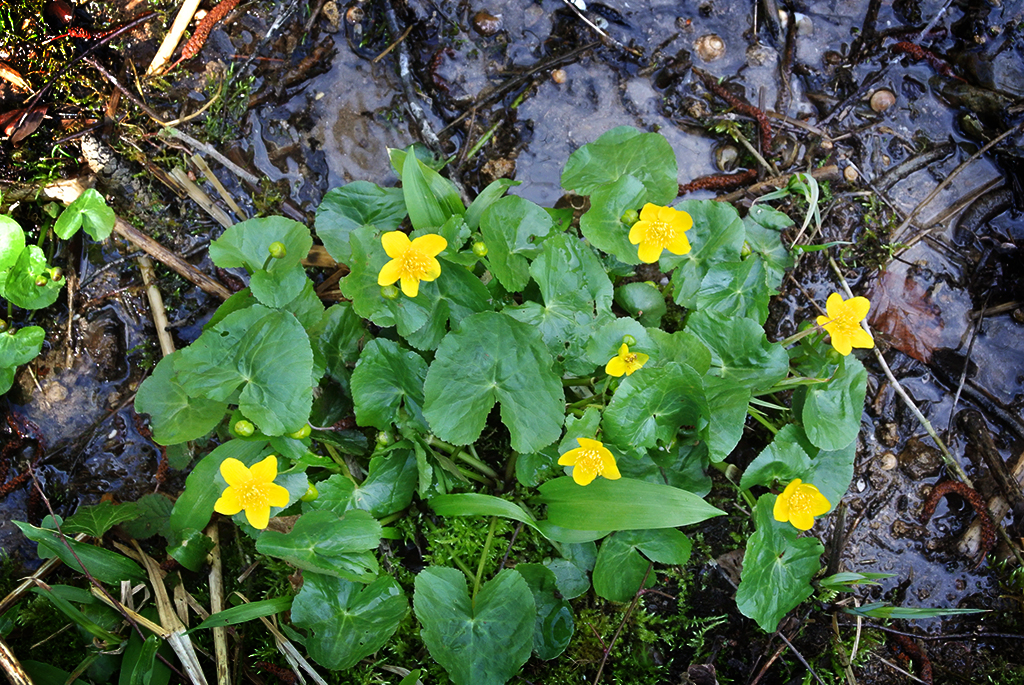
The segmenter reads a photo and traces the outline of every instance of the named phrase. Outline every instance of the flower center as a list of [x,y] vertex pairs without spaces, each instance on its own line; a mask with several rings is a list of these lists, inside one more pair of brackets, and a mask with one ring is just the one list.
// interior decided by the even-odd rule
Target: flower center
[[419,278],[429,270],[430,264],[430,258],[418,249],[412,248],[408,248],[401,257],[401,265],[402,275]]
[[588,449],[578,453],[575,465],[585,471],[589,471],[601,474],[603,470],[603,462],[597,450],[593,449]]
[[252,508],[255,505],[261,505],[266,499],[266,497],[260,483],[255,480],[251,480],[250,482],[237,486],[237,499],[244,509]]
[[813,500],[812,496],[808,493],[799,488],[789,497],[789,508],[793,511],[800,513],[808,512],[812,509]]
[[646,234],[647,242],[666,247],[674,239],[676,231],[672,225],[668,223],[660,221],[651,221],[648,226]]
[[623,360],[626,365],[631,365],[636,362],[637,356],[635,353],[629,353],[623,357]]

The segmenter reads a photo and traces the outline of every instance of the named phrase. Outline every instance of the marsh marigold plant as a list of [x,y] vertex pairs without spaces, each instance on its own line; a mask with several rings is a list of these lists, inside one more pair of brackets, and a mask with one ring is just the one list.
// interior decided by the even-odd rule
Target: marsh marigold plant
[[814,524],[814,517],[827,513],[831,508],[831,504],[821,493],[815,485],[804,483],[799,479],[794,479],[777,498],[774,505],[773,514],[775,520],[782,522],[788,522],[801,531],[809,530]]
[[621,475],[617,467],[614,457],[608,449],[604,447],[603,443],[597,440],[579,437],[577,441],[580,446],[561,455],[558,461],[558,465],[573,466],[572,477],[577,484],[585,486],[592,482],[597,475],[612,480],[620,479]]
[[638,258],[645,263],[654,263],[659,259],[664,248],[677,255],[687,254],[692,249],[685,234],[693,225],[692,217],[686,212],[670,207],[665,207],[647,203],[641,210],[638,221],[634,223],[629,232],[629,242],[638,246]]
[[616,356],[614,357],[606,364],[605,371],[609,376],[620,377],[625,374],[627,377],[642,367],[650,359],[647,354],[635,352],[630,352],[627,344],[623,343],[620,347]]
[[378,285],[388,286],[400,281],[401,290],[407,297],[417,297],[420,281],[433,281],[441,274],[441,266],[436,258],[447,246],[447,241],[442,236],[435,234],[426,234],[412,240],[402,231],[392,231],[382,234],[381,239],[384,250],[391,260],[382,267],[378,277]]
[[263,529],[267,527],[271,507],[286,507],[289,502],[289,493],[285,488],[273,482],[277,475],[277,458],[273,454],[249,468],[237,459],[227,458],[221,463],[220,472],[228,486],[214,505],[214,510],[224,515],[232,516],[244,510],[246,518],[254,528]]
[[853,348],[874,348],[873,338],[861,325],[869,310],[870,304],[869,299],[862,297],[853,297],[845,301],[839,293],[832,293],[828,298],[826,304],[827,316],[817,316],[817,323],[829,333],[832,346],[841,354],[845,356],[850,354]]

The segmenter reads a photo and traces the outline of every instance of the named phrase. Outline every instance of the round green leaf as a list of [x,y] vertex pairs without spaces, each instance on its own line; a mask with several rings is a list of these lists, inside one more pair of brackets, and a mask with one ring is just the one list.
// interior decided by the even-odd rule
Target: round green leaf
[[867,373],[860,361],[852,355],[844,357],[829,382],[808,386],[803,404],[802,417],[807,436],[814,445],[826,450],[839,450],[853,442],[860,430],[866,391]]
[[315,222],[316,232],[330,255],[341,264],[348,264],[351,257],[349,235],[353,230],[365,226],[372,226],[381,231],[396,230],[407,213],[402,188],[383,188],[366,181],[356,181],[328,191],[317,210]]
[[507,196],[498,200],[483,213],[480,223],[481,232],[488,247],[488,258],[492,273],[507,291],[518,291],[525,287],[529,279],[529,261],[540,253],[539,239],[548,235],[555,227],[549,214],[536,204],[517,196]]
[[329,510],[320,510],[309,512],[298,518],[292,531],[286,534],[268,530],[263,532],[257,540],[257,549],[262,553],[279,558],[299,568],[363,583],[369,583],[375,579],[380,568],[372,551],[380,544],[381,526],[368,512],[359,509],[349,511],[341,516]]
[[665,205],[678,195],[677,164],[674,151],[663,135],[655,133],[645,133],[628,126],[621,126],[606,132],[595,141],[585,145],[570,155],[561,178],[561,186],[584,195],[591,195],[600,187],[614,182],[628,174],[639,180],[647,191],[642,201]]
[[[16,306],[26,309],[40,309],[50,306],[56,301],[65,282],[63,277],[55,281],[51,279],[48,273],[50,267],[42,250],[34,245],[28,245],[22,250],[6,275],[2,291],[3,296]],[[45,283],[41,286],[36,284],[36,279],[41,276],[45,277]]]
[[659,327],[662,318],[668,309],[661,291],[649,283],[641,282],[632,282],[616,288],[615,293],[615,302],[643,325],[647,327]]
[[136,412],[150,414],[154,440],[161,445],[172,445],[200,438],[210,432],[223,418],[228,407],[225,402],[190,395],[174,370],[174,362],[182,354],[179,350],[162,359],[151,374],[140,386],[135,399]]
[[70,238],[81,228],[96,241],[104,240],[110,235],[116,222],[116,216],[113,210],[108,207],[102,195],[93,188],[84,190],[81,195],[66,208],[58,218],[54,225],[54,231],[61,239],[66,240]]
[[549,660],[558,657],[568,645],[574,631],[574,623],[572,609],[569,603],[558,594],[558,586],[555,573],[543,565],[528,563],[517,565],[515,570],[523,577],[532,592],[537,611],[535,621],[533,650],[540,659]]
[[23,230],[15,220],[5,215],[0,215],[0,271],[6,270],[15,263],[25,246],[25,235]]
[[560,380],[552,371],[551,357],[536,330],[509,317],[497,313],[485,312],[465,318],[458,332],[449,333],[442,341],[426,376],[424,414],[431,428],[441,439],[460,445],[472,443],[481,433],[488,414],[496,401],[501,403],[501,418],[510,431],[512,448],[519,452],[536,452],[558,438],[564,413],[564,395]]
[[676,209],[689,213],[693,220],[693,227],[686,233],[692,248],[689,253],[679,256],[665,252],[660,260],[661,269],[666,273],[674,268],[672,283],[675,293],[675,303],[692,309],[696,304],[696,297],[704,277],[712,264],[723,262],[739,262],[745,236],[744,225],[735,208],[729,203],[706,200],[697,201],[691,200],[678,203]]
[[688,365],[671,362],[657,369],[641,369],[623,380],[608,405],[602,423],[606,436],[611,443],[623,446],[653,448],[659,441],[667,443],[674,439],[676,433],[683,424],[695,427],[703,424],[708,414],[701,377]]
[[[594,591],[603,598],[623,603],[632,599],[647,575],[646,588],[657,584],[654,572],[647,574],[648,561],[678,565],[686,564],[690,555],[692,544],[684,534],[674,529],[626,531],[615,533],[602,541],[593,573]],[[648,559],[641,557],[641,551]]]
[[402,409],[413,418],[423,431],[427,428],[422,416],[423,385],[427,372],[427,364],[419,354],[404,349],[396,343],[385,339],[374,339],[365,346],[351,377],[351,390],[358,424],[362,426],[372,426],[384,431],[399,421],[398,411]]

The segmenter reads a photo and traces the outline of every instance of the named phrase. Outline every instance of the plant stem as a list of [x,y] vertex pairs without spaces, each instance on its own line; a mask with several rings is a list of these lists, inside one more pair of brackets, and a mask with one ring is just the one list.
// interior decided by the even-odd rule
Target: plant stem
[[816,325],[814,325],[796,333],[793,335],[786,338],[778,342],[784,349],[805,337],[806,337],[813,333],[817,332],[821,329]]
[[766,428],[774,435],[778,433],[778,429],[769,422],[763,414],[752,406],[748,406],[748,415],[749,415]]
[[435,437],[437,436],[429,435],[427,442],[428,446],[433,447],[439,447],[450,455],[451,455],[456,451],[456,447]]
[[585,386],[592,387],[594,386],[594,377],[575,377],[573,378],[563,378],[562,383],[563,387]]
[[603,670],[609,656],[611,650],[634,609],[638,602],[650,573],[653,567],[653,562],[649,562],[648,567],[637,591],[621,622],[604,651],[603,657],[596,675],[594,679],[594,685],[598,685],[600,681]]
[[[468,454],[462,449],[458,449],[453,452],[451,456],[465,462],[483,474],[496,481],[500,481],[499,474],[482,461],[474,454]],[[475,450],[472,445],[468,448],[475,453]]]
[[324,442],[326,443],[322,443],[332,459],[340,467],[342,474],[358,486],[359,482],[353,476],[344,460],[332,444]]
[[493,542],[495,527],[496,529],[497,518],[492,516],[490,520],[490,524],[485,544],[480,557],[476,574],[474,580],[474,586],[472,596],[474,601],[480,586],[487,558]]

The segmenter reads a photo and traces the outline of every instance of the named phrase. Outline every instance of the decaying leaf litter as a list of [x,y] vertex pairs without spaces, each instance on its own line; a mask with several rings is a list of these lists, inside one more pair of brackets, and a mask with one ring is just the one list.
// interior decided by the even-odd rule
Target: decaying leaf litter
[[[760,177],[814,168],[831,184],[819,231],[812,222],[801,243],[850,242],[833,248],[839,274],[874,303],[871,320],[895,377],[948,445],[984,500],[1001,496],[1004,512],[1020,503],[988,474],[997,458],[1015,467],[1022,437],[1019,313],[1021,227],[1013,209],[1020,178],[1021,46],[1019,4],[944,7],[943,3],[840,3],[833,7],[752,7],[741,3],[597,5],[582,11],[551,0],[508,7],[415,3],[275,3],[237,8],[216,28],[198,56],[158,85],[136,81],[171,22],[170,6],[120,42],[90,56],[125,87],[124,100],[111,80],[81,64],[63,76],[65,102],[49,99],[46,119],[21,98],[6,98],[5,136],[1,161],[11,180],[25,180],[46,170],[25,164],[32,152],[71,177],[84,160],[122,216],[137,216],[172,249],[212,272],[202,248],[217,225],[273,210],[307,222],[326,189],[357,179],[393,184],[384,149],[418,140],[453,158],[447,173],[472,196],[498,176],[523,181],[514,193],[541,203],[558,200],[560,167],[570,152],[618,124],[661,130],[680,158],[680,184],[727,170],[753,168]],[[158,455],[129,407],[144,356],[154,354],[140,278],[123,264],[101,269],[134,249],[109,245],[67,254],[82,279],[70,310],[56,316],[50,351],[20,378],[8,409],[36,424],[43,442],[33,442],[28,429],[9,428],[9,441],[26,451],[44,451],[43,483],[68,512],[105,494],[130,501],[151,490]],[[997,609],[990,617],[916,622],[933,637],[974,631],[1013,632],[1015,606],[996,593],[1019,596],[1007,567],[992,570],[1000,549],[976,568],[979,531],[972,508],[955,500],[925,526],[918,517],[932,486],[955,475],[881,368],[867,356],[871,379],[857,467],[844,524],[826,529],[835,568],[895,574],[861,597],[909,607],[968,606]],[[774,306],[771,326],[783,338],[837,287],[825,253],[808,253]],[[800,670],[783,643],[754,635],[749,649],[709,630],[719,672],[755,673],[772,661]],[[924,644],[938,672],[983,672],[992,655],[961,637]],[[34,73],[31,48],[12,44],[4,87],[17,94],[23,78],[38,90],[87,43],[48,57],[54,71]],[[187,286],[172,300],[171,321],[180,345],[192,340],[214,305]],[[139,9],[94,2],[76,9],[92,35],[133,18]],[[793,621],[782,632],[798,651],[814,653],[830,628]],[[648,658],[680,673],[697,650],[659,645]],[[195,156],[212,166],[222,189],[174,172]],[[193,140],[166,135],[130,97],[141,99],[165,122],[200,115],[175,127]],[[23,518],[31,503],[24,488],[7,495],[4,519]],[[861,682],[894,682],[895,671],[876,663],[853,671]],[[731,592],[713,565],[698,569],[710,598]],[[734,546],[726,531],[708,531],[709,551],[716,556]],[[65,90],[79,68],[92,79],[90,95]],[[717,85],[767,116],[761,121],[714,90]],[[29,4],[19,16],[41,27],[42,8]],[[231,173],[211,151],[226,156],[247,173]],[[321,295],[337,297],[327,266]],[[5,547],[32,552],[8,532]],[[695,185],[717,190],[728,182],[711,178]],[[877,642],[873,648],[892,662],[900,658]],[[711,601],[711,614],[728,612],[729,603]],[[174,193],[202,200],[208,214]],[[960,413],[965,407],[981,412],[982,421]],[[848,641],[856,627],[835,627]],[[178,286],[166,275],[159,280],[173,292]]]

